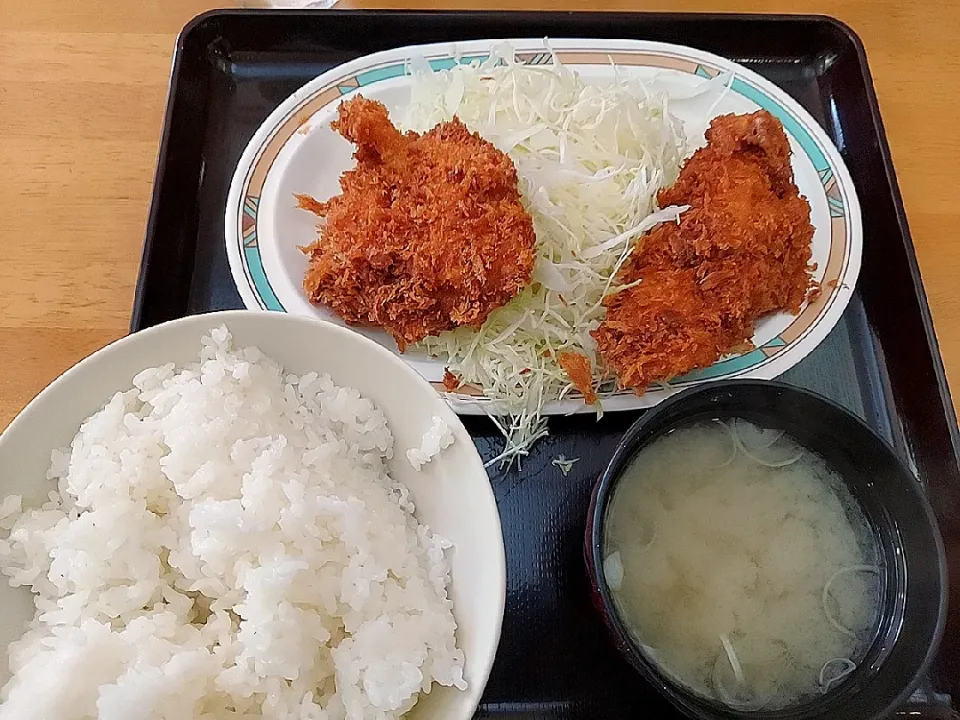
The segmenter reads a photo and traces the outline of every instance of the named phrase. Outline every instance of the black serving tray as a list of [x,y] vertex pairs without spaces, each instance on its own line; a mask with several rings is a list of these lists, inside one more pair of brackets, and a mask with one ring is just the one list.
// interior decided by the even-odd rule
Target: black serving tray
[[[853,176],[863,208],[864,256],[858,287],[841,321],[822,345],[782,379],[827,395],[857,413],[889,440],[925,483],[940,520],[954,577],[960,577],[960,476],[957,425],[863,48],[850,28],[824,17],[603,13],[214,11],[192,21],[179,36],[131,327],[133,331],[189,314],[243,307],[230,277],[224,243],[224,208],[232,173],[248,140],[270,112],[298,87],[336,65],[365,54],[406,44],[502,37],[593,37],[656,40],[688,45],[728,57],[768,77],[804,105],[836,142]],[[583,531],[591,487],[619,438],[639,412],[609,413],[601,421],[589,416],[552,418],[549,435],[518,468],[490,473],[500,510],[507,553],[507,600],[501,644],[477,717],[504,718],[673,718],[677,714],[620,660],[591,606],[582,560]],[[945,713],[960,690],[960,582],[953,582],[946,636],[928,678],[914,699],[927,704],[926,717],[936,709]],[[485,458],[499,452],[499,434],[485,418],[463,419]],[[551,461],[560,454],[580,459],[566,477]]]

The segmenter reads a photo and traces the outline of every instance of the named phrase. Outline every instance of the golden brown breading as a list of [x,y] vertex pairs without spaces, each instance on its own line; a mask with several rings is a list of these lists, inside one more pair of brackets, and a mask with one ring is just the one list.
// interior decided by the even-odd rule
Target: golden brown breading
[[653,381],[668,379],[708,365],[751,340],[756,319],[775,311],[797,312],[813,286],[810,263],[812,231],[809,203],[799,195],[791,173],[789,144],[780,122],[764,110],[747,115],[728,115],[715,118],[706,134],[707,143],[686,162],[675,185],[659,192],[659,205],[690,205],[678,223],[663,223],[640,241],[616,278],[618,285],[641,282],[605,298],[606,317],[593,333],[604,367],[615,372],[620,385],[641,392]]
[[324,203],[300,196],[300,206],[326,218],[318,240],[304,250],[310,258],[303,286],[311,302],[329,307],[348,322],[382,327],[392,334],[400,348],[457,326],[480,327],[492,311],[506,303],[529,283],[534,263],[534,231],[531,218],[521,204],[515,168],[510,158],[455,119],[423,134],[401,134],[390,122],[384,105],[359,97],[342,104],[333,127],[357,146],[355,168],[344,173],[341,179],[342,194]]
[[585,403],[589,405],[596,403],[598,398],[594,389],[591,365],[589,359],[581,353],[570,351],[559,352],[557,359],[558,363],[567,375],[575,388],[583,395]]
[[462,384],[461,378],[451,372],[449,368],[445,368],[442,379],[442,383],[445,389],[449,392],[453,392],[460,388]]

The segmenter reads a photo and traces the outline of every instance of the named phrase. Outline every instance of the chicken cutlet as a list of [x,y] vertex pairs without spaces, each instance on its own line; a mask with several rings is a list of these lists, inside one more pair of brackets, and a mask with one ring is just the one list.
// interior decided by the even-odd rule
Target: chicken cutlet
[[535,237],[532,219],[521,203],[516,170],[511,159],[455,118],[423,134],[402,133],[392,125],[382,103],[359,97],[342,104],[332,127],[356,146],[356,166],[341,176],[341,194],[324,203],[307,196],[298,196],[299,206],[324,218],[317,241],[302,250],[310,257],[302,286],[311,302],[329,307],[349,323],[380,327],[392,334],[402,352],[406,345],[460,326],[479,328],[493,310],[505,304],[530,282],[534,261]]
[[669,379],[711,364],[730,352],[749,346],[756,320],[777,310],[797,313],[808,295],[816,290],[812,277],[810,206],[794,184],[789,143],[780,122],[765,110],[745,115],[726,115],[714,119],[706,133],[707,144],[686,161],[675,184],[658,192],[659,206],[690,205],[677,222],[661,224],[639,241],[615,279],[616,286],[629,286],[604,298],[606,317],[593,333],[604,368],[616,374],[619,385],[642,393],[651,382]]

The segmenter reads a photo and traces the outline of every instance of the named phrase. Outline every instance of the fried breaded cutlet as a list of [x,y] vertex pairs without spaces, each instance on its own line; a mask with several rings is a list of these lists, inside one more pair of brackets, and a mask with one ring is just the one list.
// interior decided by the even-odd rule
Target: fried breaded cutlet
[[392,334],[402,352],[406,345],[460,326],[479,328],[493,310],[505,304],[530,282],[534,261],[535,238],[532,219],[520,202],[517,173],[510,158],[456,120],[444,123],[423,134],[399,132],[389,120],[386,108],[380,103],[359,97],[340,105],[338,118],[331,126],[356,146],[356,167],[341,176],[342,194],[323,203],[306,196],[297,196],[301,207],[325,218],[318,240],[303,250],[310,258],[303,285],[311,302],[327,306],[349,323],[380,327]]
[[614,281],[618,287],[640,282],[604,298],[607,316],[593,333],[604,368],[616,373],[620,386],[642,392],[653,381],[666,380],[712,364],[728,352],[750,346],[756,320],[777,310],[796,313],[815,285],[812,280],[810,207],[794,185],[788,141],[780,122],[765,110],[746,115],[726,115],[714,119],[706,133],[707,144],[686,161],[675,184],[658,192],[659,206],[690,205],[677,223],[663,223],[639,241]]

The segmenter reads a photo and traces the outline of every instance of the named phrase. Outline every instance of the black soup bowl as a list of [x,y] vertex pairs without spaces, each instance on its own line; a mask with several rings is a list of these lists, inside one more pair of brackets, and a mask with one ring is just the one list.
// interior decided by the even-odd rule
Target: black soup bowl
[[[707,719],[762,718],[770,720],[862,720],[884,717],[909,697],[933,658],[942,634],[946,615],[946,565],[943,544],[932,509],[920,483],[890,447],[860,419],[826,398],[782,383],[745,380],[710,384],[675,395],[641,417],[625,434],[594,489],[586,528],[585,555],[595,603],[617,647],[630,664],[687,716]],[[672,430],[699,422],[737,417],[761,426],[779,429],[825,460],[843,479],[874,532],[884,565],[880,580],[881,604],[873,639],[856,669],[820,697],[778,710],[739,710],[694,692],[663,673],[653,659],[646,655],[619,615],[603,571],[605,521],[612,497],[625,470],[641,450]]]

